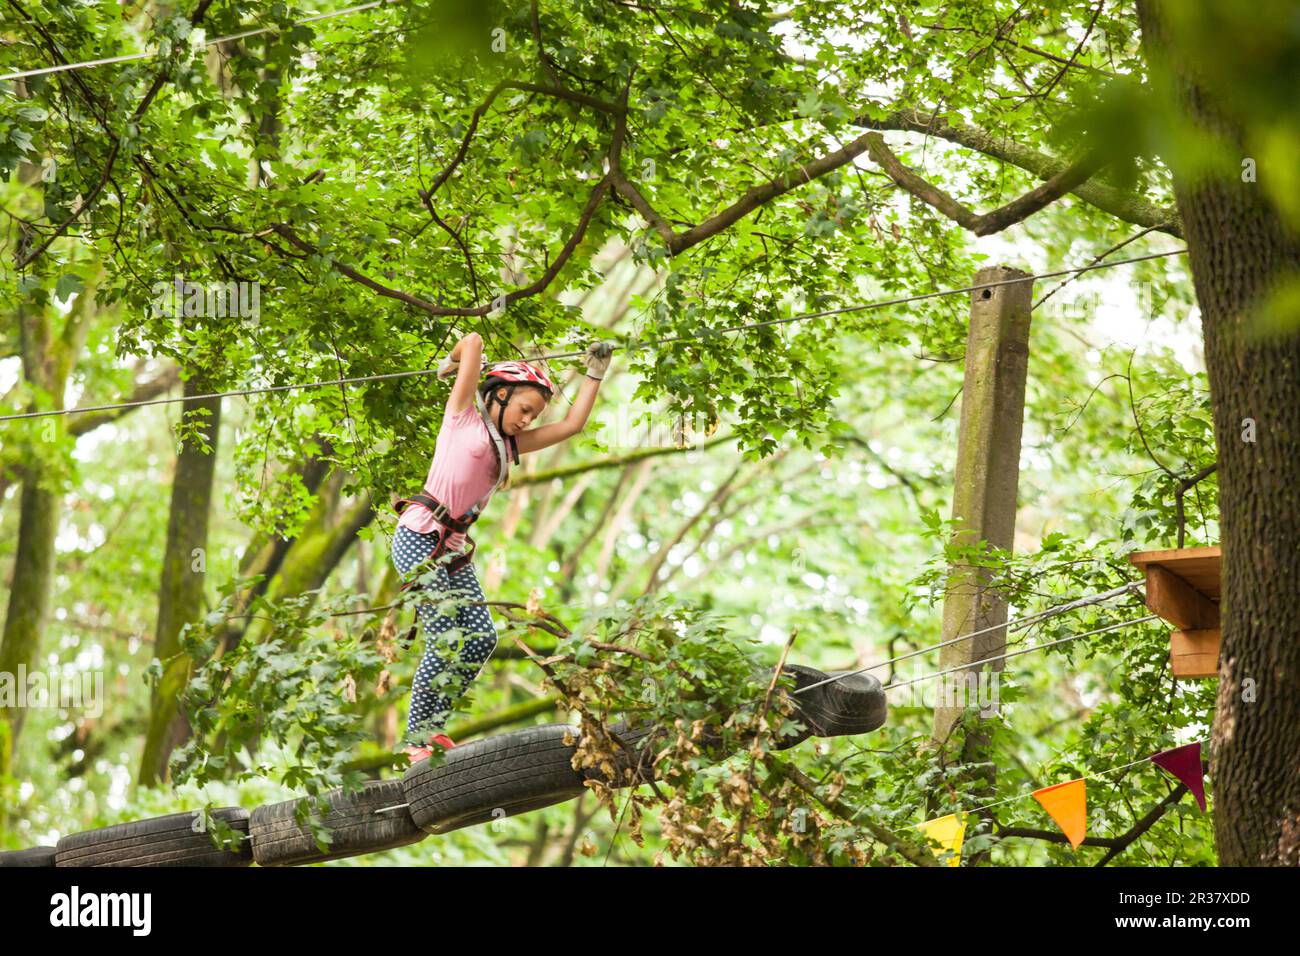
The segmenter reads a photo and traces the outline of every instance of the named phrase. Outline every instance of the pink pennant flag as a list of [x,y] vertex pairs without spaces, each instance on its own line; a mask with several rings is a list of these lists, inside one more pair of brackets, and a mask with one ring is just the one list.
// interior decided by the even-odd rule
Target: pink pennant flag
[[1198,741],[1153,755],[1149,759],[1156,764],[1179,779],[1194,795],[1202,812],[1206,811],[1201,749],[1201,742]]

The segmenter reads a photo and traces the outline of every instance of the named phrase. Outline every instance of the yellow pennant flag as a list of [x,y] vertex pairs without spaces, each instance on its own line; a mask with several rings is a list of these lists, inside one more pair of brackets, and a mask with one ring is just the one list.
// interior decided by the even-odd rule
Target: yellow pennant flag
[[[914,825],[918,829],[928,837],[941,844],[943,848],[952,852],[953,856],[948,859],[948,866],[955,867],[960,865],[962,847],[966,825],[964,815],[952,814]],[[941,853],[932,850],[937,858],[941,858]]]
[[1086,835],[1086,784],[1082,778],[1038,790],[1033,792],[1033,796],[1054,820],[1070,842],[1075,851]]

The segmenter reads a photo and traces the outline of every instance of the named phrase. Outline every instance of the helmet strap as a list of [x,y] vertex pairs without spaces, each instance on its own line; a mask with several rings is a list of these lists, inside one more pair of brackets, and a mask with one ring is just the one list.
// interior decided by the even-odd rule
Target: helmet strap
[[[519,383],[504,383],[495,387],[491,391],[491,401],[497,402],[501,408],[498,414],[497,429],[498,433],[509,448],[510,454],[514,464],[519,465],[519,458],[516,439],[512,436],[506,435],[503,422],[504,418],[504,413]],[[496,388],[506,388],[506,397],[503,402],[496,394]]]

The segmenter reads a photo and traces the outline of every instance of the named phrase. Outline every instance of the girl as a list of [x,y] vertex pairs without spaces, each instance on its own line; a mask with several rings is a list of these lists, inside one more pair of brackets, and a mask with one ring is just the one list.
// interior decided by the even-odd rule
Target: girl
[[[478,333],[472,331],[457,343],[437,373],[440,379],[456,375],[438,436],[431,467],[421,493],[395,503],[400,516],[391,556],[404,579],[418,564],[420,573],[435,565],[434,599],[455,596],[468,603],[485,600],[471,561],[473,540],[465,551],[466,531],[507,476],[510,461],[571,438],[585,427],[600,384],[608,368],[612,345],[593,342],[583,359],[587,371],[577,398],[563,421],[529,430],[556,391],[551,381],[538,367],[516,360],[487,367],[482,361],[483,341]],[[416,621],[424,624],[425,652],[414,678],[404,753],[414,762],[430,756],[432,742],[448,749],[456,744],[442,732],[455,701],[462,697],[497,645],[497,635],[488,608],[482,603],[459,607],[454,617],[438,615],[436,604],[419,604]],[[456,555],[450,562],[438,561],[445,551]]]

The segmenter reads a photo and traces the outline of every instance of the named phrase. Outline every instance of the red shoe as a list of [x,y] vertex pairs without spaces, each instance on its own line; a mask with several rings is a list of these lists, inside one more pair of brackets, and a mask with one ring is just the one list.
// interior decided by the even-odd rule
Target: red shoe
[[413,745],[408,745],[399,752],[407,755],[412,765],[431,756],[433,750],[429,747],[417,747]]
[[433,742],[438,744],[445,749],[450,749],[457,746],[446,734],[437,734],[431,738]]

